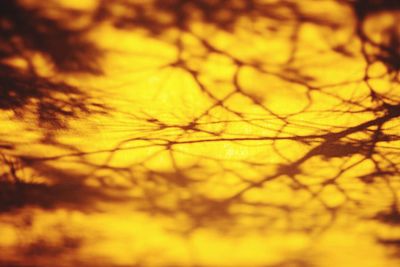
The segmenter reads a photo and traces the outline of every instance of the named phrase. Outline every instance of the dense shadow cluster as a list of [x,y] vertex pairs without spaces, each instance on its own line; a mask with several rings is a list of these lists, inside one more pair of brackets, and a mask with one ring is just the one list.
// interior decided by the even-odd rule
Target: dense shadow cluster
[[[28,114],[36,116],[38,125],[44,128],[62,128],[66,126],[67,120],[91,111],[101,109],[100,101],[95,101],[81,88],[77,88],[57,79],[57,74],[66,73],[81,73],[100,74],[101,70],[98,64],[98,60],[101,54],[99,49],[85,37],[87,29],[73,28],[67,23],[73,18],[74,12],[67,10],[59,10],[67,17],[56,19],[51,17],[38,7],[28,6],[21,1],[6,0],[2,2],[2,7],[0,13],[0,67],[1,71],[0,80],[0,109],[12,111],[20,118]],[[47,74],[43,74],[41,69],[49,69]]]
[[[66,73],[99,75],[101,71],[98,61],[101,56],[101,51],[97,46],[87,39],[86,34],[90,28],[77,28],[70,25],[70,19],[79,16],[76,12],[55,6],[51,8],[63,13],[65,17],[55,18],[46,13],[40,6],[28,5],[22,1],[4,0],[0,12],[0,110],[9,116],[11,120],[21,120],[28,123],[27,131],[43,132],[43,137],[41,141],[45,144],[56,143],[55,137],[55,130],[68,128],[68,121],[86,115],[105,111],[105,107],[101,100],[92,98],[84,89],[65,83],[59,76]],[[5,211],[28,204],[40,204],[47,207],[58,198],[61,192],[67,192],[68,190],[53,188],[59,193],[51,192],[48,186],[27,183],[20,175],[20,170],[27,162],[23,160],[24,155],[18,153],[16,148],[17,144],[10,143],[6,137],[2,142],[0,153],[2,158],[1,199],[0,210]],[[40,173],[41,168],[35,168]]]
[[[398,24],[399,19],[398,14],[400,10],[400,5],[398,1],[355,1],[353,5],[354,11],[357,17],[358,21],[356,28],[356,32],[362,43],[362,52],[368,64],[367,68],[374,64],[376,62],[382,62],[387,67],[388,73],[395,82],[399,82],[400,43],[400,30]],[[390,22],[383,26],[379,31],[378,36],[375,35],[378,34],[365,28],[369,20],[373,20],[374,16],[379,18],[379,15],[390,17],[391,11],[393,15]],[[368,80],[368,75],[367,73],[365,79]],[[375,21],[370,23],[380,23]],[[368,73],[368,68],[366,72]]]

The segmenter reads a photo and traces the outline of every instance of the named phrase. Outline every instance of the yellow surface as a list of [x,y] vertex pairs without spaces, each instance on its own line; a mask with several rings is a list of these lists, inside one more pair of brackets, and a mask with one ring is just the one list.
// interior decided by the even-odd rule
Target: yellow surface
[[[6,155],[11,159],[20,155],[41,158],[43,163],[42,172],[28,165],[21,170],[24,181],[50,185],[76,183],[86,188],[101,191],[108,196],[84,202],[84,193],[74,187],[66,190],[59,198],[62,203],[46,208],[33,204],[0,214],[0,260],[44,266],[159,266],[249,266],[392,267],[399,266],[392,250],[377,242],[378,238],[399,238],[399,227],[372,220],[377,213],[388,210],[396,199],[400,186],[399,179],[379,177],[369,185],[357,178],[374,170],[373,162],[356,153],[341,157],[314,156],[301,163],[299,173],[294,169],[281,172],[286,164],[299,160],[318,144],[278,138],[340,131],[345,127],[355,126],[374,118],[375,114],[354,112],[358,107],[344,104],[342,99],[355,99],[360,105],[371,106],[368,86],[362,81],[366,64],[359,52],[359,41],[351,37],[353,24],[351,9],[334,1],[304,1],[304,13],[322,18],[330,17],[340,26],[334,30],[319,23],[306,23],[298,30],[296,59],[289,64],[294,42],[290,40],[295,23],[290,20],[276,24],[273,18],[243,16],[229,30],[197,20],[194,12],[186,30],[170,27],[158,35],[139,27],[117,29],[107,20],[97,24],[86,36],[106,53],[100,60],[104,75],[58,73],[40,54],[32,55],[39,73],[76,86],[108,107],[107,114],[87,114],[68,122],[68,129],[53,130],[54,143],[42,142],[44,133],[33,125],[34,118],[19,121],[2,112],[0,124],[3,142],[16,144],[16,149]],[[52,1],[45,5],[39,1],[26,1],[26,5],[39,6],[45,13],[62,8],[78,10],[88,17],[99,3],[95,1],[69,1]],[[399,98],[399,86],[387,76],[369,81],[377,92]],[[302,76],[314,77],[310,84],[324,89],[311,91],[288,70],[281,72],[286,65],[301,71]],[[376,145],[384,156],[395,161],[399,141]],[[346,43],[355,56],[350,58],[331,50],[336,43]],[[150,9],[150,17],[168,22],[170,14]],[[378,76],[387,70],[383,64],[376,64],[369,70]],[[7,64],[23,69],[27,67],[22,59],[11,59]],[[388,133],[398,131],[398,120],[384,125]],[[367,137],[366,131],[349,135],[347,139],[363,140]],[[273,11],[285,18],[293,16],[286,8]],[[65,193],[76,200],[77,205],[62,202]],[[323,184],[344,169],[333,184]],[[113,10],[117,14],[125,12],[124,7],[116,5]],[[383,17],[382,24],[389,25],[394,18]],[[151,6],[151,1],[126,1]],[[228,18],[231,14],[221,11],[220,19]],[[286,122],[278,116],[290,115]],[[259,1],[272,4],[280,1]],[[205,43],[216,50],[210,51]]]

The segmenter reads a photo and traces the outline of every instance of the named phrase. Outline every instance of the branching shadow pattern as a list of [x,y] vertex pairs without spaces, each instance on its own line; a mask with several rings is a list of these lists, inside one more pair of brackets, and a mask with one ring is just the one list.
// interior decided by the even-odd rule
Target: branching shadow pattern
[[[23,212],[28,207],[56,211],[61,209],[89,213],[107,212],[108,205],[122,205],[157,220],[173,220],[166,228],[176,235],[189,238],[202,229],[211,229],[227,236],[240,236],[249,232],[290,234],[301,233],[313,238],[325,235],[333,228],[346,229],[345,217],[352,223],[368,223],[383,231],[372,235],[378,243],[398,255],[400,236],[387,235],[387,229],[398,230],[400,222],[399,181],[400,155],[399,136],[400,98],[400,2],[395,0],[251,1],[231,0],[155,0],[149,1],[103,0],[89,10],[78,11],[58,5],[48,7],[16,1],[5,1],[5,9],[1,11],[0,68],[0,108],[18,120],[34,122],[39,127],[33,131],[39,134],[34,147],[51,146],[57,153],[34,153],[21,149],[22,144],[12,138],[4,137],[0,149],[2,160],[0,211],[6,218],[11,213]],[[133,77],[142,71],[149,73],[149,88],[129,80],[126,86],[107,89],[98,84],[91,92],[67,77],[95,76],[100,81],[118,79],[116,72],[102,63],[102,58],[121,53],[133,60],[148,53],[155,57],[154,64],[141,70],[134,63],[128,66],[127,76]],[[55,245],[39,239],[21,246],[22,260],[35,255],[40,265],[61,254],[73,254],[86,243],[80,236],[60,235]],[[103,27],[122,34],[159,42],[166,49],[153,53],[134,47],[121,52],[117,45],[110,48],[90,36]],[[73,120],[94,118],[100,116],[99,126],[106,139],[106,145],[95,149],[82,143],[62,141],[69,131],[75,132]],[[263,266],[320,266],[311,258],[297,258]],[[84,18],[85,23],[75,26],[68,21],[74,18]],[[93,91],[107,93],[103,100],[93,96]],[[146,259],[137,259],[137,266],[147,266]],[[34,223],[18,226],[27,231]],[[174,74],[181,83],[169,81]],[[47,72],[40,71],[42,61]]]

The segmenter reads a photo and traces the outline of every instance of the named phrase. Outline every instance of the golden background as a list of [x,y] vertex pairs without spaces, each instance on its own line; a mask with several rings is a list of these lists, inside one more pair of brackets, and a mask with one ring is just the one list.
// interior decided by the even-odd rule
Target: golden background
[[0,266],[254,266],[277,267],[394,267],[400,265],[400,214],[398,197],[400,186],[400,85],[400,2],[393,0],[120,0],[2,0],[0,10]]

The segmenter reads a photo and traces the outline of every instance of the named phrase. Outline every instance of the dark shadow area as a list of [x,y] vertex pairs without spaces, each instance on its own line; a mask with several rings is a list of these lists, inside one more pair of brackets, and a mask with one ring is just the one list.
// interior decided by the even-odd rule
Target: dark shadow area
[[101,69],[98,63],[101,52],[96,45],[89,41],[86,37],[87,32],[90,30],[90,26],[77,28],[70,25],[71,23],[70,19],[78,19],[80,14],[70,10],[58,7],[65,17],[58,18],[51,17],[43,10],[39,7],[24,5],[23,1],[5,0],[2,3],[2,8],[0,12],[1,22],[1,60],[13,57],[22,57],[31,68],[29,70],[34,73],[34,67],[32,62],[32,55],[37,52],[53,63],[56,70],[62,72],[70,72],[100,74]]
[[[79,210],[85,212],[92,212],[97,210],[96,204],[100,201],[110,203],[117,202],[123,202],[128,200],[124,195],[124,188],[119,188],[117,195],[106,188],[91,187],[84,184],[88,177],[73,170],[64,170],[53,167],[43,162],[36,163],[31,161],[14,159],[12,160],[4,158],[1,163],[3,172],[0,177],[0,214],[14,211],[20,208],[33,207],[38,207],[47,210],[57,209],[61,208],[66,209]],[[34,175],[40,177],[47,177],[48,183],[39,182],[35,182],[34,178],[23,174],[23,170],[27,165],[34,170]],[[8,170],[4,171],[5,166]]]
[[[92,25],[78,28],[71,25],[71,19],[76,19],[83,15],[73,10],[64,9],[60,6],[52,6],[57,12],[61,12],[65,16],[58,18],[49,15],[41,6],[29,5],[22,1],[6,0],[1,2],[0,15],[0,111],[11,111],[13,115],[12,119],[26,121],[34,131],[43,133],[42,143],[47,144],[61,145],[54,139],[56,130],[67,129],[69,120],[79,118],[96,113],[104,113],[106,108],[101,99],[93,99],[85,89],[70,85],[56,76],[62,74],[77,74],[100,75],[102,71],[99,62],[103,52],[93,43],[86,36]],[[9,170],[1,174],[1,211],[3,212],[27,205],[36,205],[46,208],[50,208],[66,202],[72,203],[81,209],[88,198],[99,197],[105,195],[83,186],[82,181],[74,184],[68,183],[64,186],[65,181],[54,185],[37,184],[24,181],[18,177],[14,161],[2,160],[1,167]],[[0,154],[4,159],[11,154],[21,166],[26,165],[41,173],[41,168],[21,159],[25,155],[18,155],[14,145],[6,143],[0,149]],[[73,173],[64,173],[60,170],[53,175],[65,177],[70,181],[74,175]],[[48,69],[49,74],[41,74],[43,68]],[[37,62],[38,57],[44,66]]]
[[[363,1],[360,0],[351,2],[358,22],[356,28],[356,32],[362,43],[362,52],[368,65],[367,66],[367,72],[369,67],[376,62],[382,62],[387,67],[389,75],[391,75],[395,82],[399,82],[400,58],[400,32],[398,11],[400,11],[400,5],[399,1],[393,0],[380,0],[376,1],[372,0]],[[383,28],[379,34],[381,35],[381,40],[377,41],[366,28],[366,24],[375,17],[384,16],[388,16],[393,13],[393,22]],[[365,79],[368,80],[368,76],[367,73]],[[377,24],[380,22],[378,21],[373,22]]]
[[[100,100],[91,99],[84,89],[71,86],[56,78],[57,74],[66,73],[85,74],[102,74],[98,61],[102,53],[93,43],[86,38],[86,34],[90,28],[74,28],[69,25],[71,19],[77,16],[73,11],[59,8],[58,12],[62,12],[66,17],[57,19],[49,16],[45,11],[37,7],[24,4],[23,1],[6,0],[1,3],[0,18],[0,109],[13,111],[18,119],[30,114],[36,116],[39,127],[46,129],[57,128],[66,128],[68,119],[92,112],[97,112],[104,108]],[[49,68],[53,74],[47,76],[40,74],[40,68]],[[46,66],[37,65],[37,57],[46,62]]]

